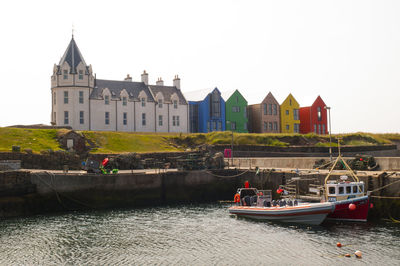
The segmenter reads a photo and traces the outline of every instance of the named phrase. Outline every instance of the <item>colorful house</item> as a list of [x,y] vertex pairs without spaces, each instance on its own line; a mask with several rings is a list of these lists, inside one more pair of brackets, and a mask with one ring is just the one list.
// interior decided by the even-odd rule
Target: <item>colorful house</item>
[[250,121],[249,124],[250,124],[251,132],[258,133],[279,133],[281,128],[280,121],[280,106],[278,102],[272,94],[273,93],[269,92],[262,102],[259,104],[250,105],[248,109]]
[[300,131],[300,125],[299,108],[299,104],[293,96],[292,94],[289,94],[285,100],[283,102],[280,107],[281,111],[281,132],[284,133],[299,133]]
[[216,87],[212,92],[207,95],[203,100],[199,101],[189,101],[189,120],[190,132],[197,133],[205,133],[215,131],[225,131],[225,102],[221,95],[220,91]]
[[300,133],[304,134],[313,132],[317,134],[328,134],[327,119],[327,110],[325,109],[326,105],[319,95],[311,106],[305,107],[300,108]]
[[226,108],[225,107],[226,113],[225,111],[226,117],[226,129],[242,133],[247,133],[248,131],[247,101],[237,89],[228,99],[225,104]]

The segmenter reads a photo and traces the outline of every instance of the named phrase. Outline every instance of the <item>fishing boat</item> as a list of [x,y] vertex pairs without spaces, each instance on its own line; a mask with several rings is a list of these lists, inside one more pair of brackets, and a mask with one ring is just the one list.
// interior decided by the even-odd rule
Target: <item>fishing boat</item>
[[271,191],[269,190],[258,190],[254,188],[239,188],[234,199],[236,205],[229,208],[229,213],[234,214],[240,217],[253,218],[251,219],[276,221],[290,223],[298,223],[302,224],[319,225],[324,221],[328,214],[334,210],[334,206],[332,202],[316,203],[301,203],[296,200],[272,200]]
[[[365,193],[365,186],[363,182],[359,180],[359,178],[342,157],[340,153],[340,147],[339,150],[339,154],[325,179],[324,190],[325,201],[332,202],[335,207],[334,211],[328,215],[327,220],[342,221],[365,222],[366,223],[370,206],[369,201],[369,195]],[[346,175],[342,175],[338,180],[331,180],[332,172],[338,162],[342,163],[350,174],[352,181],[348,180],[350,178]]]

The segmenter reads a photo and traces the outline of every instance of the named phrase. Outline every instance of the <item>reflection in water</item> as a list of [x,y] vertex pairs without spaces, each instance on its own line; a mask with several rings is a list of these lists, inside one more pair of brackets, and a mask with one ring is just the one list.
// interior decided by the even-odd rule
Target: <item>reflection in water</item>
[[[237,218],[228,214],[227,209],[228,205],[215,204],[211,205],[189,205],[128,210],[102,211],[13,219],[0,222],[0,265],[31,264],[185,264],[221,264],[225,265],[262,264],[280,264],[325,265],[351,263],[396,265],[400,265],[400,226],[392,224],[355,224],[312,226],[290,225],[255,221]],[[353,254],[355,250],[362,250],[363,259],[347,258],[342,255],[346,253]],[[341,248],[335,247],[338,240],[345,246]]]

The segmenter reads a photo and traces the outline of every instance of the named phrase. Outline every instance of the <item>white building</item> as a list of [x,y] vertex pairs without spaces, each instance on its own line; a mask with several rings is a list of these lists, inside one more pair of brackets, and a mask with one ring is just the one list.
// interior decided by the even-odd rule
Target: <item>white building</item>
[[51,118],[52,124],[59,126],[70,126],[76,130],[124,131],[131,132],[188,132],[188,104],[180,89],[180,78],[176,75],[173,81],[173,86],[164,86],[164,83],[160,77],[155,85],[148,85],[148,73],[144,72],[141,76],[141,82],[133,82],[129,75],[122,81],[95,79],[91,65],[87,66],[79,50],[73,37],[59,64],[54,66],[51,80],[52,102],[52,114]]

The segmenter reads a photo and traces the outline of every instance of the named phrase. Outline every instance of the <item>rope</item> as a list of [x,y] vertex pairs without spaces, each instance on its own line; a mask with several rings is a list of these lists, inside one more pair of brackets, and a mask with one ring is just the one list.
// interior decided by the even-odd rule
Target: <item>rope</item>
[[399,183],[400,181],[399,179],[398,181],[396,181],[381,187],[371,191],[371,193],[381,190],[387,187],[396,183]]
[[217,175],[207,170],[203,170],[206,172],[216,177],[225,178],[231,178],[240,176],[250,171],[251,170],[247,170],[243,172],[236,175],[230,176],[225,176]]
[[[94,209],[95,207],[88,205],[78,200],[77,200],[65,195],[63,195],[56,190],[52,185],[43,180],[40,176],[33,172],[30,172],[34,175],[42,182],[49,187],[55,192],[57,199],[62,206],[66,209],[68,210],[68,208],[63,204],[61,200],[60,195],[66,198],[83,206],[88,208],[92,208]],[[50,176],[52,183],[54,183],[53,179],[54,175],[54,174],[47,171],[43,171]]]
[[389,199],[400,199],[400,197],[390,196],[379,196],[371,195],[369,196],[374,198]]

